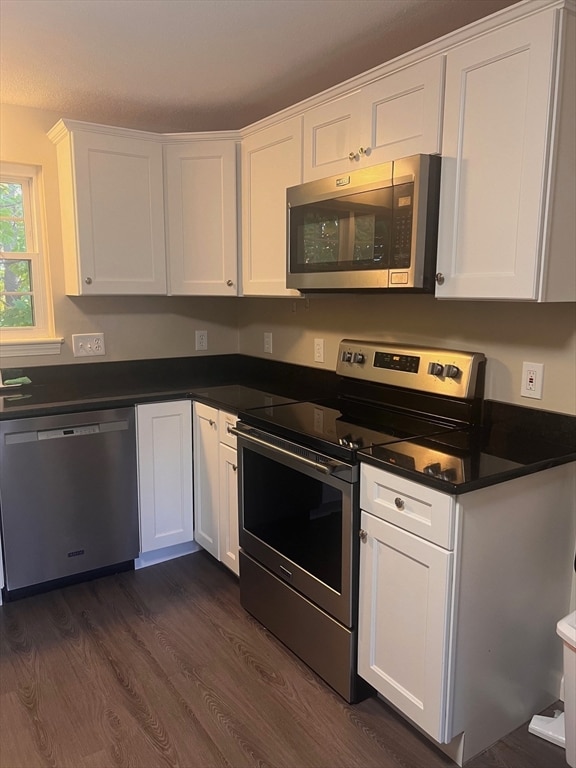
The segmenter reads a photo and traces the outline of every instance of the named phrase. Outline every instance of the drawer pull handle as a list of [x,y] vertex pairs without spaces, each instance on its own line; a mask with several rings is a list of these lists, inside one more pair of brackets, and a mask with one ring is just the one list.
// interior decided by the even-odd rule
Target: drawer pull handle
[[359,537],[362,542],[365,542],[367,539],[367,535],[368,535],[366,531],[362,529],[360,529],[359,532]]
[[394,500],[395,505],[397,509],[402,510],[404,509],[405,505],[405,503],[403,499],[397,496]]

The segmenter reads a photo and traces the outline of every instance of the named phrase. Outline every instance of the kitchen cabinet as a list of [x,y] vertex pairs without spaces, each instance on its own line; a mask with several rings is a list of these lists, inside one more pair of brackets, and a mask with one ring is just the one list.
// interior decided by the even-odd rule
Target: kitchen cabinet
[[576,201],[574,180],[575,146],[575,15],[566,9],[547,8],[473,38],[447,51],[445,101],[442,147],[443,159],[437,268],[438,272],[437,298],[506,299],[546,301],[571,301],[576,299],[575,218]]
[[302,116],[297,116],[245,136],[242,142],[242,294],[246,296],[300,296],[298,291],[286,288],[286,253],[287,247],[286,224],[287,217],[286,198],[286,188],[302,183]]
[[168,293],[175,295],[236,295],[238,290],[237,270],[236,169],[236,154],[237,142],[231,139],[218,140],[204,140],[184,134],[164,145],[164,159],[166,214],[166,240],[169,280]]
[[448,655],[449,623],[453,564],[453,549],[450,523],[454,512],[454,502],[450,497],[399,478],[388,477],[371,467],[363,467],[361,528],[366,539],[361,548],[359,631],[359,674],[436,741],[444,742],[444,716],[449,678],[445,673]]
[[217,140],[206,134],[162,135],[61,119],[48,135],[57,144],[65,267],[65,286],[67,295],[155,294],[196,295],[237,295],[237,258],[236,141],[227,133]]
[[568,464],[454,497],[374,466],[361,464],[361,520],[358,673],[457,762],[461,764],[522,724],[557,699],[562,671],[561,651],[554,636],[557,617],[566,614],[570,600],[576,517],[574,513],[575,466]]
[[228,427],[235,425],[236,416],[196,401],[193,408],[194,430],[194,480],[195,540],[214,557],[222,562],[238,576],[238,514],[235,437],[228,432]]
[[437,55],[390,73],[339,97],[304,112],[304,180],[309,181],[419,153],[432,154],[440,152],[444,57]]
[[150,294],[166,294],[166,270],[162,147],[157,135],[61,119],[48,134],[57,147],[66,291],[67,295]]
[[180,400],[138,405],[136,409],[137,417],[137,429],[141,554],[190,542],[193,538],[192,440],[191,401]]

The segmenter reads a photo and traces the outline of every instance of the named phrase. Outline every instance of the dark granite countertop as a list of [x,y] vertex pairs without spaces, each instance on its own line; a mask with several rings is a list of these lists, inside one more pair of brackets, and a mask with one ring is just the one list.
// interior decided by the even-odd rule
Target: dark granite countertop
[[[0,420],[34,417],[59,413],[97,410],[184,398],[198,399],[220,409],[235,413],[254,407],[292,400],[309,400],[336,391],[338,377],[332,372],[238,355],[218,356],[42,367],[19,371],[2,369],[4,376],[27,375],[33,382],[20,387],[0,390]],[[360,451],[361,460],[450,494],[460,494],[576,460],[576,417],[486,400],[482,424],[467,435],[468,439],[449,448],[458,460],[462,470],[457,482],[418,472],[390,461],[390,452],[376,447]]]

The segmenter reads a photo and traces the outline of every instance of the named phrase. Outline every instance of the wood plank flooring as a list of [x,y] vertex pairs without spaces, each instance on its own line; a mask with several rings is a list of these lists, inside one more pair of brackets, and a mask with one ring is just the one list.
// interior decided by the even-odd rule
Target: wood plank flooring
[[[334,768],[438,768],[455,764],[379,700],[373,699],[349,706],[240,607],[237,580],[207,554],[202,551],[170,562],[69,587],[4,605],[0,610],[0,768]],[[564,750],[528,733],[526,725],[469,763],[470,768],[565,768]]]

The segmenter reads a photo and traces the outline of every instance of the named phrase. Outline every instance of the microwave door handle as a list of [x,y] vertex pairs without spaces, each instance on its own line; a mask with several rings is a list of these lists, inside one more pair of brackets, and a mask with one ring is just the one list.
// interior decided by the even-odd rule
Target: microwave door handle
[[229,432],[248,441],[262,446],[272,451],[289,457],[305,464],[325,474],[332,474],[333,470],[332,466],[315,461],[303,456],[298,455],[278,446],[274,446],[273,444],[232,427],[230,427]]

